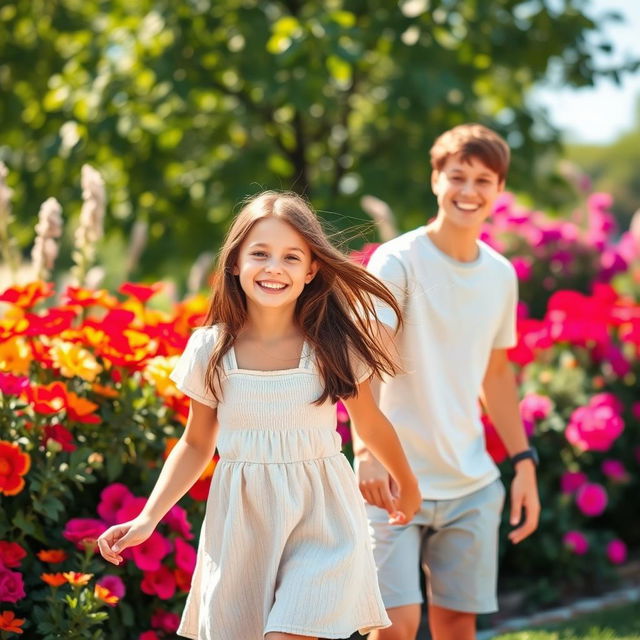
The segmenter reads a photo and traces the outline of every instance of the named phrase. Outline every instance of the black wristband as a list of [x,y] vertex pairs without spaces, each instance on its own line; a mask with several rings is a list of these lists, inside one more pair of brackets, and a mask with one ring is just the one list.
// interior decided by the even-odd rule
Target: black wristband
[[532,460],[535,466],[537,467],[539,463],[539,457],[537,451],[533,446],[528,449],[523,451],[516,454],[510,458],[511,464],[515,467],[517,463],[523,460],[528,459]]

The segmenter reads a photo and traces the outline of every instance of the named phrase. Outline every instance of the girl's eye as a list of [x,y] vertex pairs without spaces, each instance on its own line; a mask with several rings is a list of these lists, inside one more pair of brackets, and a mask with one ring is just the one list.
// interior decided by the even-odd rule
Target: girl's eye
[[250,255],[257,257],[264,257],[267,255],[266,252],[262,251],[254,251],[256,252],[252,252]]
[[294,255],[291,255],[287,256],[287,259],[297,261],[301,260],[300,259],[298,256]]

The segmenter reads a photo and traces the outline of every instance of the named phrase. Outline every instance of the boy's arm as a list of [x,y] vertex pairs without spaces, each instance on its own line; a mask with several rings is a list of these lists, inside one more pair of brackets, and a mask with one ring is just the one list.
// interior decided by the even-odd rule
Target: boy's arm
[[[488,414],[507,450],[510,457],[527,449],[529,445],[519,411],[517,386],[514,372],[508,359],[506,349],[493,349],[489,361],[482,385],[482,399]],[[521,522],[523,508],[525,517],[521,525],[509,533],[509,538],[514,543],[518,543],[534,532],[538,525],[540,506],[537,487],[535,466],[532,460],[526,458],[515,465],[515,476],[511,486],[510,496],[511,500],[510,522],[513,527]]]

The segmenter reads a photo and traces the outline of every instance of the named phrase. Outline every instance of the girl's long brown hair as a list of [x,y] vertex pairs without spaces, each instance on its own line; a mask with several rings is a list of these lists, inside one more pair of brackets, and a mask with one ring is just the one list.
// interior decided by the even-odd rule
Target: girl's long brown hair
[[392,293],[375,277],[359,265],[353,263],[329,242],[316,215],[304,199],[295,193],[266,191],[250,199],[236,217],[228,232],[220,252],[213,280],[213,292],[203,325],[219,325],[219,338],[210,358],[206,374],[206,384],[219,401],[222,357],[230,349],[247,318],[246,298],[238,278],[233,272],[241,245],[254,225],[261,219],[275,217],[289,224],[306,240],[319,267],[313,280],[306,285],[296,304],[296,319],[308,342],[313,346],[324,389],[316,404],[322,404],[329,398],[334,402],[357,395],[357,382],[354,370],[354,357],[370,369],[372,375],[395,374],[399,369],[381,340],[375,313],[376,298],[391,307],[401,323],[401,311]]

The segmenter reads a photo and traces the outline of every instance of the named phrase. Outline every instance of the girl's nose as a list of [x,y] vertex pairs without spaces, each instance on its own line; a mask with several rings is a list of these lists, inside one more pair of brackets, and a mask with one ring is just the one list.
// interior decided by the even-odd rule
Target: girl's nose
[[279,273],[283,272],[280,264],[278,260],[272,259],[265,265],[265,271]]

